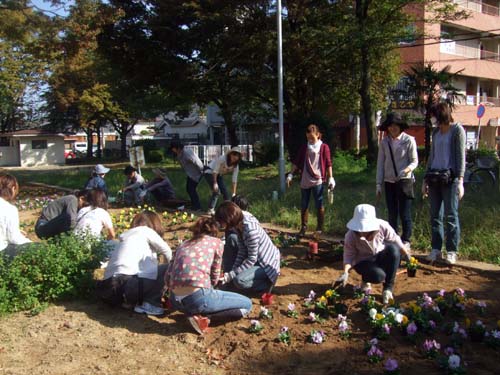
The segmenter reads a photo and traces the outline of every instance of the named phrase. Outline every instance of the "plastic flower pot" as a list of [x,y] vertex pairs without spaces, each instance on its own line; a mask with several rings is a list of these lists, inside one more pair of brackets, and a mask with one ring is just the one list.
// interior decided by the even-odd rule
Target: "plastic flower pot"
[[309,242],[309,254],[312,255],[317,255],[318,253],[318,243],[314,241],[310,241],[312,242]]
[[408,278],[409,277],[416,277],[416,274],[417,270],[415,269],[407,269]]
[[274,300],[274,295],[270,293],[265,293],[261,296],[262,304],[265,305],[269,305],[273,304]]

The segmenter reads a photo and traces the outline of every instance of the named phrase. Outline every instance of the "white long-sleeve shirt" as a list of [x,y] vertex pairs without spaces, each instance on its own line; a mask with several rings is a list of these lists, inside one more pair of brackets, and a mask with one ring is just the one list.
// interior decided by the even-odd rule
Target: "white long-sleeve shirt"
[[209,168],[204,172],[208,174],[213,174],[224,175],[232,172],[232,183],[237,183],[239,170],[239,165],[233,166],[227,166],[227,155],[221,155],[221,156],[213,160],[209,163]]
[[172,258],[172,251],[168,244],[151,228],[144,226],[140,226],[131,229],[123,233],[119,237],[119,243],[112,252],[104,276],[104,280],[117,275],[136,275],[139,277],[155,280],[157,278],[158,264],[157,253],[163,254],[169,263]]
[[9,244],[17,245],[32,242],[22,234],[19,227],[19,215],[17,207],[16,207],[2,198],[0,198],[0,251],[4,250]]

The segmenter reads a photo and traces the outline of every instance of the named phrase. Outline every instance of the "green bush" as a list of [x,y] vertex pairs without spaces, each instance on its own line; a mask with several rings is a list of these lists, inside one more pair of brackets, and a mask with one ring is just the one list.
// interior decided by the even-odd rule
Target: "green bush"
[[359,173],[363,171],[367,168],[367,164],[366,157],[361,152],[359,156],[354,154],[353,151],[347,151],[337,150],[332,157],[333,171],[334,176],[340,173]]
[[107,249],[105,243],[89,237],[82,238],[71,234],[66,234],[44,243],[34,243],[29,246],[11,260],[4,255],[0,256],[0,314],[26,310],[38,310],[49,302],[72,297],[86,297],[93,288],[93,273],[103,258]]
[[475,163],[478,158],[486,158],[490,159],[495,160],[498,162],[499,158],[496,150],[487,148],[481,148],[483,147],[473,150],[467,150],[466,157],[467,162]]
[[261,143],[256,143],[254,147],[254,153],[257,165],[265,165],[272,164],[279,159],[279,144],[275,142],[263,142]]
[[150,150],[145,154],[146,162],[149,163],[158,163],[163,162],[164,159],[164,155],[162,151],[160,150]]

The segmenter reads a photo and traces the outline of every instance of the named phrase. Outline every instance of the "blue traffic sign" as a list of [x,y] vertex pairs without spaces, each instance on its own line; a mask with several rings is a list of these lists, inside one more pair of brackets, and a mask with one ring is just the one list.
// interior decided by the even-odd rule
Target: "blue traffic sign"
[[483,104],[479,104],[477,108],[477,116],[479,119],[483,117],[485,113],[485,106]]

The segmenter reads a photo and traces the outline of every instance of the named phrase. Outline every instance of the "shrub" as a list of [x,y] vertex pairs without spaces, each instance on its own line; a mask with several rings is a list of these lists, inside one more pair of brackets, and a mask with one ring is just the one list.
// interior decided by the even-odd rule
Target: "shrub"
[[471,150],[467,150],[466,157],[467,162],[475,163],[478,158],[483,158],[495,160],[498,162],[499,158],[496,150],[492,149],[484,148],[477,148],[479,149]]
[[163,161],[164,159],[164,155],[162,151],[160,150],[150,150],[145,154],[146,162],[149,163],[159,163]]
[[272,164],[279,159],[279,144],[275,142],[266,142],[260,143],[260,142],[255,144],[254,149],[255,158],[258,165],[265,165]]
[[33,243],[11,260],[4,255],[0,256],[0,313],[5,313],[26,310],[40,310],[46,303],[71,297],[82,297],[88,295],[93,288],[93,273],[107,250],[105,243],[89,237],[83,238],[70,234],[64,234],[45,243]]

